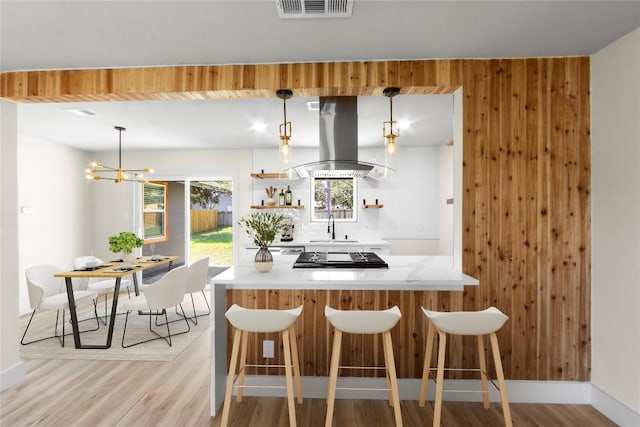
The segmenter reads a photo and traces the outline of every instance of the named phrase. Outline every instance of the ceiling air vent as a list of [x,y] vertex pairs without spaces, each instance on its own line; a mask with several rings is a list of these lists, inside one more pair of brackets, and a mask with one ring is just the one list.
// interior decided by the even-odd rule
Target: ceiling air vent
[[275,0],[279,18],[348,18],[352,16],[353,0]]

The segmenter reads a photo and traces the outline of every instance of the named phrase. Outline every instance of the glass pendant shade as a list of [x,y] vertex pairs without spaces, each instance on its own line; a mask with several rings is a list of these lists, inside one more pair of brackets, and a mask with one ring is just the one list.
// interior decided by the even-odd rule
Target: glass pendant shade
[[280,125],[280,143],[279,148],[280,170],[283,172],[291,167],[291,148],[290,144],[291,128],[291,122],[285,122]]
[[385,130],[384,134],[385,146],[385,172],[386,174],[397,170],[397,139],[399,136],[399,130],[397,127],[397,122],[385,122]]
[[287,89],[281,89],[276,92],[278,98],[283,99],[283,115],[284,119],[279,128],[279,136],[280,140],[279,147],[279,168],[281,173],[290,173],[292,169],[291,159],[292,151],[290,141],[292,134],[292,125],[290,121],[287,121],[286,112],[286,100],[292,97],[292,91]]
[[389,108],[390,116],[388,121],[383,122],[383,134],[385,145],[385,177],[391,177],[397,172],[397,153],[398,149],[397,144],[400,133],[398,124],[399,123],[393,120],[393,105],[392,98],[401,92],[399,88],[389,87],[384,89],[383,94],[389,98]]

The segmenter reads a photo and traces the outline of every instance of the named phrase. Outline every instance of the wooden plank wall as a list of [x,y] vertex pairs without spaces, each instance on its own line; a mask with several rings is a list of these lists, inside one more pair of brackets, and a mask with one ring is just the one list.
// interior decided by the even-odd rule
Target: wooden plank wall
[[[305,303],[301,333],[305,375],[326,375],[331,334],[321,313],[325,303],[348,308],[383,308],[398,303],[405,316],[393,334],[399,372],[401,377],[418,377],[423,355],[424,320],[418,311],[420,303],[436,309],[473,310],[495,305],[511,317],[499,334],[507,379],[585,381],[590,379],[590,67],[589,57],[473,60],[396,61],[148,68],[136,69],[80,70],[5,73],[0,76],[1,97],[18,102],[55,102],[105,100],[233,98],[238,97],[273,97],[275,89],[292,88],[295,95],[380,95],[384,86],[399,86],[405,94],[451,93],[462,85],[464,94],[463,249],[463,271],[480,279],[480,287],[467,289],[464,293],[324,292],[256,291],[230,292],[230,301],[249,306],[285,307]],[[343,364],[366,357],[380,359],[379,343],[354,337],[344,343]],[[470,366],[476,362],[475,346],[466,340],[453,340],[448,356],[452,367]]]
[[[250,308],[294,308],[303,304],[303,313],[296,326],[303,375],[316,376],[328,376],[332,338],[332,329],[324,317],[324,308],[327,304],[335,308],[350,310],[362,309],[366,310],[383,309],[397,305],[403,314],[403,318],[392,332],[398,375],[404,378],[417,378],[421,377],[426,331],[426,323],[419,306],[449,310],[462,310],[463,292],[368,291],[286,290],[276,289],[266,290],[262,289],[247,291],[236,290],[227,292],[228,301]],[[380,336],[343,334],[341,365],[362,366],[382,366],[384,361]],[[282,344],[280,334],[252,334],[250,340],[251,356],[251,363],[276,365],[284,363],[280,352]],[[254,355],[261,355],[262,339],[275,339],[277,352],[274,359],[263,359]],[[372,376],[375,372],[350,369],[342,369],[340,375],[355,376]],[[460,356],[461,341],[454,339],[450,344],[452,357]],[[231,345],[232,329],[228,326],[229,349]],[[274,372],[260,368],[259,373]],[[384,372],[377,371],[378,376],[384,376]],[[475,341],[469,343],[474,346]]]

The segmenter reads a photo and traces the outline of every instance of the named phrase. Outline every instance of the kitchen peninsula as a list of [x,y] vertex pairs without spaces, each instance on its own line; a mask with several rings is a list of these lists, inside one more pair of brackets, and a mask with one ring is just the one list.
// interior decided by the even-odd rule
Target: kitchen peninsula
[[[399,340],[394,339],[394,343],[407,343],[412,339],[417,347],[422,347],[425,338],[416,336],[414,327],[408,326],[410,319],[416,320],[418,313],[409,313],[421,305],[432,307],[440,293],[446,294],[450,291],[462,291],[465,286],[478,286],[479,280],[453,269],[453,256],[384,256],[389,268],[325,268],[292,268],[297,256],[284,255],[274,259],[273,269],[267,273],[258,273],[252,263],[236,264],[211,280],[211,294],[213,310],[211,321],[212,346],[211,357],[211,416],[215,415],[223,403],[227,369],[227,323],[224,315],[228,305],[234,303],[251,308],[264,308],[281,309],[304,305],[303,313],[297,328],[302,375],[326,377],[328,370],[328,351],[326,343],[331,331],[323,314],[325,304],[344,309],[379,309],[398,305],[403,313],[403,318],[392,333],[401,335]],[[256,363],[255,354],[262,345],[255,341],[249,351],[247,363]],[[271,364],[282,363],[275,358]],[[401,352],[397,364],[402,364]],[[260,363],[265,363],[264,359],[259,358]],[[377,350],[372,347],[371,354]]]

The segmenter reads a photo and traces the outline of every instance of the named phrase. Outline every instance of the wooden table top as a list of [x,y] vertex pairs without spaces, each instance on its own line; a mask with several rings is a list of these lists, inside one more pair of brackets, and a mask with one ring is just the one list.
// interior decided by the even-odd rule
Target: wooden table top
[[123,270],[118,267],[124,263],[120,261],[108,261],[102,266],[96,268],[86,269],[78,269],[54,274],[54,277],[87,278],[115,278],[127,276],[156,266],[170,263],[178,259],[180,256],[163,256],[159,261],[152,261],[150,256],[139,257],[132,265],[134,268]]

